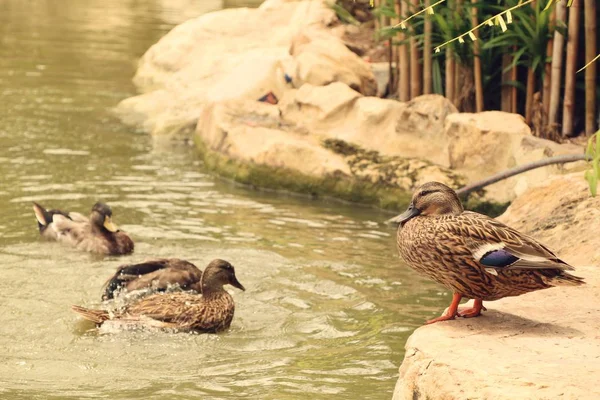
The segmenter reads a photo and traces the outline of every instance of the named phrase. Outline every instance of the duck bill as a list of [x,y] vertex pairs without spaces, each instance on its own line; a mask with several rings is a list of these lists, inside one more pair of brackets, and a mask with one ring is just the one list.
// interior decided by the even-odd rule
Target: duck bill
[[243,291],[245,291],[245,287],[239,282],[235,276],[233,276],[230,282],[231,285]]
[[401,225],[420,214],[420,211],[411,203],[408,208],[405,212],[397,216],[392,219],[397,224]]
[[103,225],[108,231],[113,232],[113,233],[118,231],[118,227],[112,222],[111,217],[105,217],[104,223]]

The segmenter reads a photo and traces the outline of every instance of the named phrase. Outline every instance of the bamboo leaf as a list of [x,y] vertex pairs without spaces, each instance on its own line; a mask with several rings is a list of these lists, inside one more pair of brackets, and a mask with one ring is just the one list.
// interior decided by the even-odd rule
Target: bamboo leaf
[[548,2],[543,10],[544,11],[548,10],[549,8],[552,4],[554,0],[548,0]]

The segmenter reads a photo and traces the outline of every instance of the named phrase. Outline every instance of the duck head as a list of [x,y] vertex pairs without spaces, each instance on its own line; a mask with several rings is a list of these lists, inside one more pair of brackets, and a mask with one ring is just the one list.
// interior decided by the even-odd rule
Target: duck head
[[460,201],[455,191],[442,183],[436,182],[429,182],[420,186],[414,193],[410,204],[407,210],[402,214],[394,218],[395,221],[402,225],[411,219],[419,215],[427,216],[440,215],[456,215],[461,214],[464,210]]
[[93,226],[95,226],[101,229],[103,228],[113,233],[118,231],[118,227],[113,223],[111,219],[112,215],[112,211],[110,207],[104,203],[98,202],[93,206],[90,218],[90,220]]
[[245,291],[244,286],[237,280],[234,267],[227,261],[219,259],[215,259],[208,264],[202,276],[202,292],[204,295],[212,292],[222,291],[224,285],[229,284],[241,290]]

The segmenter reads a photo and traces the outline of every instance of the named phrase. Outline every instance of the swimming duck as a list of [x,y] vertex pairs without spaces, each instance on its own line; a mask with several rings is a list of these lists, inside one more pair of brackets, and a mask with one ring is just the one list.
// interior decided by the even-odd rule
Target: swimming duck
[[[183,290],[191,290],[201,294],[201,281],[202,271],[193,264],[185,260],[174,258],[170,259],[156,259],[137,264],[123,265],[119,267],[114,275],[106,282],[102,300],[106,300],[113,299],[116,293],[125,290],[129,292],[142,289],[153,289],[157,291],[164,291],[173,286],[178,286]],[[214,260],[209,265],[220,262],[220,260]]]
[[[576,286],[584,283],[583,279],[565,272],[575,269],[559,258],[549,249],[532,238],[484,215],[464,210],[455,191],[443,184],[436,182],[427,182],[417,189],[407,210],[396,218],[400,225],[397,232],[397,244],[400,255],[409,266],[453,291],[453,298],[446,314],[426,322],[431,323],[453,319],[457,316],[476,317],[485,309],[482,302],[526,293],[561,285]],[[457,310],[462,297],[474,299],[474,307],[464,310]]]
[[69,213],[55,209],[49,210],[34,202],[33,207],[41,236],[47,239],[66,243],[81,250],[108,255],[123,255],[131,253],[134,248],[134,243],[128,235],[120,230],[112,221],[112,211],[109,206],[101,202],[96,203],[93,207],[89,218],[74,212]]
[[234,268],[230,263],[224,260],[215,260],[209,264],[201,278],[202,295],[187,292],[159,293],[143,298],[139,302],[126,306],[122,309],[115,312],[90,309],[78,306],[72,306],[73,310],[84,318],[94,322],[99,326],[109,321],[128,326],[143,326],[159,328],[167,328],[184,331],[193,331],[209,333],[213,333],[228,329],[233,318],[235,306],[233,299],[223,286],[228,284],[245,291],[244,286],[237,280]]

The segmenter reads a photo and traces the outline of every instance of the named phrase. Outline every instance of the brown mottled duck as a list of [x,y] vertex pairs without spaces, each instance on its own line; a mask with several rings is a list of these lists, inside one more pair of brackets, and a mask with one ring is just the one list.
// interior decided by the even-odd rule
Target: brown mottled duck
[[[201,281],[202,271],[193,264],[185,260],[173,258],[171,259],[160,259],[150,260],[137,264],[123,265],[118,268],[116,272],[107,282],[104,289],[102,300],[106,300],[113,299],[118,292],[130,292],[145,289],[150,289],[154,291],[165,291],[172,287],[176,286],[183,290],[188,290],[201,293]],[[221,260],[213,260],[209,265],[221,262]]]
[[124,326],[164,328],[185,331],[193,331],[209,333],[214,333],[228,329],[234,316],[235,305],[232,296],[222,287],[228,284],[245,291],[244,286],[237,280],[234,268],[229,262],[221,260],[211,262],[202,275],[201,283],[202,295],[189,292],[159,293],[143,298],[138,302],[127,306],[115,312],[90,309],[78,306],[72,306],[73,310],[84,318],[100,325],[111,322]]
[[131,253],[134,249],[134,243],[128,235],[119,229],[112,221],[112,211],[110,207],[102,202],[98,202],[93,207],[89,218],[74,212],[69,213],[58,210],[47,210],[37,203],[33,203],[33,208],[38,224],[40,235],[47,239],[65,243],[80,250],[107,255],[123,255]]
[[[559,258],[549,249],[532,238],[513,229],[496,220],[481,214],[464,210],[456,193],[446,185],[436,182],[427,182],[417,189],[407,210],[396,219],[400,224],[397,233],[397,245],[401,256],[408,265],[453,291],[453,299],[446,313],[437,318],[427,321],[428,324],[453,319],[457,316],[476,317],[485,309],[482,302],[495,300],[561,285],[576,286],[584,283],[583,279],[565,272],[575,269]],[[462,297],[474,299],[474,307],[464,310],[457,310]]]

